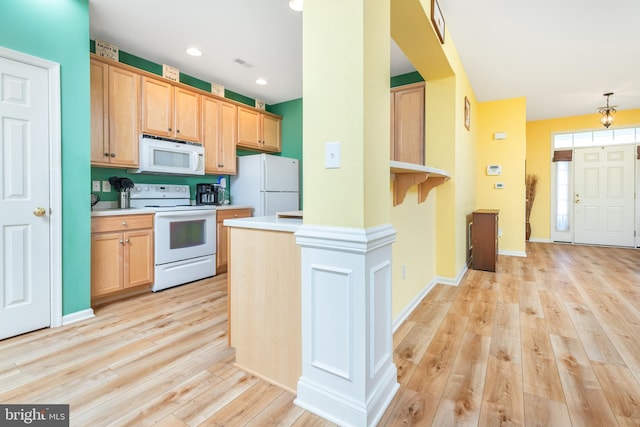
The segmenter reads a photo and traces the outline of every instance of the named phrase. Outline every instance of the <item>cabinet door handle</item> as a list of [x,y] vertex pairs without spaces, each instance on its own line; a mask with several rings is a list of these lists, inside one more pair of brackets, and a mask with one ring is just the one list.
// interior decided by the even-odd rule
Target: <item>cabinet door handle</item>
[[116,157],[116,154],[112,152],[110,155],[113,159],[114,158]]
[[170,127],[169,126],[168,131],[172,131],[172,128]]
[[119,240],[120,245],[121,244],[125,244],[123,242],[123,240]]
[[177,128],[176,133],[180,133],[180,130],[178,129]]
[[125,243],[129,243],[129,239],[127,239],[126,238]]
[[126,221],[122,221],[122,225],[125,226],[127,225]]
[[104,155],[105,157],[109,157],[110,155],[110,153],[109,152],[105,152]]

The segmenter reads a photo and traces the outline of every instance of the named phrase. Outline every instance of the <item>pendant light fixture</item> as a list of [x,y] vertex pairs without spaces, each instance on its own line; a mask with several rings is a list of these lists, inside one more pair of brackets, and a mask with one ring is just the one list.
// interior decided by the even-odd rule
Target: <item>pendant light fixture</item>
[[609,98],[614,92],[610,92],[602,95],[606,97],[606,107],[599,107],[597,111],[601,114],[600,123],[607,128],[615,121],[613,115],[616,111],[615,106],[609,106]]

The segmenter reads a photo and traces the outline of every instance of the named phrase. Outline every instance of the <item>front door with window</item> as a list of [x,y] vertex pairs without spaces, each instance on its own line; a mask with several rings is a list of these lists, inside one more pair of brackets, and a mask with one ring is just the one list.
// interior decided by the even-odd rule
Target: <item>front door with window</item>
[[635,241],[634,230],[634,211],[635,173],[634,169],[635,149],[632,145],[584,148],[576,148],[574,152],[575,167],[574,172],[574,216],[575,220],[574,235],[574,243],[620,246],[634,246]]

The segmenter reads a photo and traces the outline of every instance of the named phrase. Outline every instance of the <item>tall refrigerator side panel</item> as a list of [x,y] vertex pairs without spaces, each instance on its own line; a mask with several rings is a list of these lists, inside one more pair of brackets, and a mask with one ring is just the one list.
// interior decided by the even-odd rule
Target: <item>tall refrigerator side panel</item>
[[263,185],[262,190],[272,192],[299,192],[299,161],[296,159],[263,154],[262,162],[263,178]]
[[261,194],[261,176],[262,178],[261,166],[262,162],[261,155],[251,155],[247,156],[241,156],[237,158],[237,174],[230,177],[230,195],[232,204],[237,205],[248,205],[254,209],[254,216],[260,216]]

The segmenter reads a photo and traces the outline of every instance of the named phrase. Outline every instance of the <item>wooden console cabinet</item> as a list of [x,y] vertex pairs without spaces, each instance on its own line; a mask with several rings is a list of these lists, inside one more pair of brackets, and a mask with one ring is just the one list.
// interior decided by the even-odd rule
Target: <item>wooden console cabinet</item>
[[472,217],[472,269],[495,272],[498,252],[498,218],[499,210],[481,209],[473,212]]

